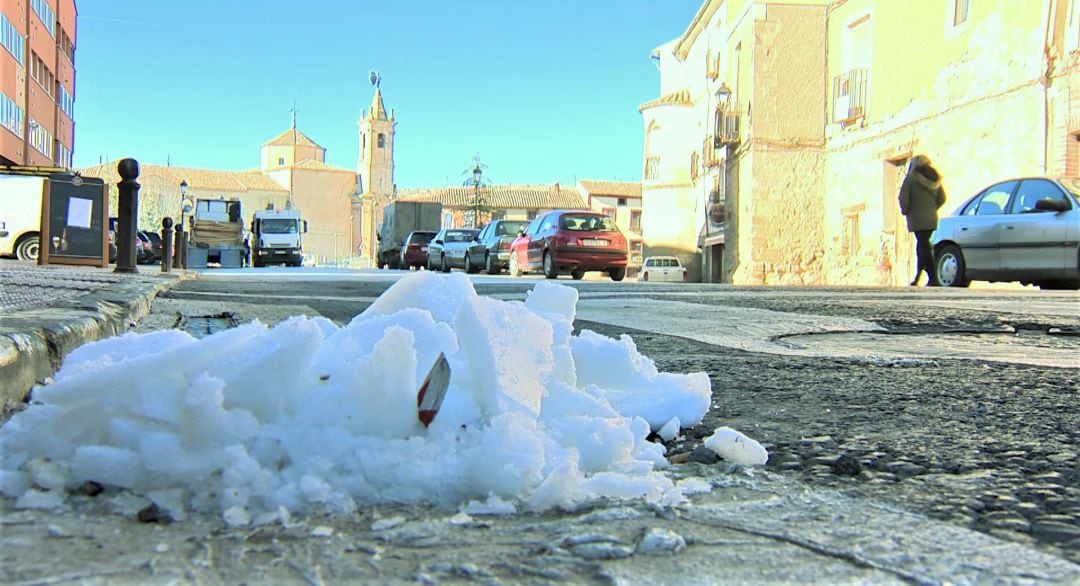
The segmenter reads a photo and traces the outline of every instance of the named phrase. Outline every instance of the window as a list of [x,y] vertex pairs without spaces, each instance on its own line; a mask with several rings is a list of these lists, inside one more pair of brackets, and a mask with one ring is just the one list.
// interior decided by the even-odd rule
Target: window
[[621,207],[625,207],[627,204],[627,198],[621,197],[617,199],[617,206]]
[[23,138],[23,127],[24,117],[23,109],[20,107],[4,93],[0,92],[0,124],[15,134],[19,139]]
[[854,213],[845,213],[842,222],[842,234],[841,249],[843,254],[851,255],[859,251],[860,247],[860,220],[858,212]]
[[611,207],[605,207],[602,209],[602,213],[610,218],[614,219],[616,216],[616,209]]
[[61,110],[67,115],[69,119],[74,119],[73,113],[74,107],[74,98],[62,85],[58,84],[58,99],[57,103]]
[[386,144],[385,136],[383,133],[379,133],[377,139],[377,147],[380,148],[385,148]]
[[629,227],[630,231],[637,233],[641,233],[641,228],[642,210],[631,210],[630,215],[630,220]]
[[49,5],[46,0],[31,0],[32,9],[37,15],[53,39],[56,35],[55,30],[56,20],[52,9]]
[[444,228],[449,228],[453,226],[453,212],[445,212],[442,214],[442,218],[441,227]]
[[54,76],[45,63],[37,54],[31,51],[30,64],[30,72],[31,76],[42,88],[50,97],[53,97],[56,82]]
[[25,39],[12,23],[8,19],[6,15],[0,12],[0,42],[18,62],[20,65],[25,66],[24,59],[24,55]]
[[63,54],[65,54],[72,63],[74,62],[74,55],[75,49],[74,44],[70,37],[62,30],[60,32],[60,49]]
[[61,167],[66,168],[72,168],[72,151],[63,144],[56,140],[56,151],[57,153],[56,164]]
[[970,6],[971,0],[953,0],[952,21],[952,26],[957,27],[965,23],[968,19],[970,11]]
[[279,157],[278,161],[278,165],[280,166],[284,166],[285,164],[285,158],[283,157]]
[[1023,181],[1009,209],[1011,214],[1039,212],[1035,208],[1035,203],[1042,199],[1065,200],[1065,196],[1055,184],[1047,180],[1041,179],[1028,179]]
[[532,209],[528,210],[526,216],[528,220],[532,220],[536,218],[538,214],[538,210]]
[[961,213],[961,215],[996,215],[1003,214],[1012,193],[1017,185],[1018,181],[1009,181],[997,184],[989,188],[970,202]]
[[690,160],[690,174],[691,180],[695,180],[697,178],[699,171],[698,169],[699,165],[699,154],[696,150],[691,153]]
[[43,126],[31,118],[29,123],[30,129],[29,140],[29,144],[52,161],[53,155],[53,138],[50,132]]

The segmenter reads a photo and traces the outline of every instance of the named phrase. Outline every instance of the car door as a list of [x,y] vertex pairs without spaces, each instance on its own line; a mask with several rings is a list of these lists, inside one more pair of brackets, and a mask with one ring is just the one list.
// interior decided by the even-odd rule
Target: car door
[[486,243],[488,239],[493,232],[497,222],[489,222],[479,233],[474,241],[469,244],[467,251],[470,263],[478,267],[483,265],[486,249]]
[[[1000,240],[1001,267],[1004,272],[1019,275],[1033,271],[1038,272],[1061,270],[1066,266],[1066,246],[1070,225],[1076,221],[1070,214],[1039,210],[1034,207],[1040,199],[1064,200],[1067,196],[1057,184],[1046,178],[1023,179],[1010,205],[1009,212],[1002,222]],[[1068,255],[1072,263],[1077,262],[1074,255]],[[1074,243],[1069,250],[1075,250]]]
[[528,245],[527,259],[529,270],[538,270],[542,265],[544,251],[548,245],[547,240],[550,239],[556,230],[556,223],[558,219],[558,214],[550,213],[544,216],[538,223],[536,233],[531,236]]
[[989,187],[963,210],[954,235],[955,240],[962,250],[967,271],[974,274],[996,273],[1000,268],[1000,256],[999,241],[1001,230],[1012,194],[1020,181],[1010,180]]
[[427,259],[429,266],[439,267],[441,262],[440,258],[442,254],[444,240],[446,235],[445,230],[440,230],[432,239],[428,244]]

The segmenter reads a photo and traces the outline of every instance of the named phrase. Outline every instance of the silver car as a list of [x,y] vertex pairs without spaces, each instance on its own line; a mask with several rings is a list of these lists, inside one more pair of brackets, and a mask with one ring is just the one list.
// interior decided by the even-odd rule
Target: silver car
[[1028,177],[995,183],[963,203],[954,214],[941,219],[932,239],[938,281],[943,286],[965,287],[973,280],[996,281],[1013,281],[1055,289],[1080,289],[1080,196],[1080,177]]

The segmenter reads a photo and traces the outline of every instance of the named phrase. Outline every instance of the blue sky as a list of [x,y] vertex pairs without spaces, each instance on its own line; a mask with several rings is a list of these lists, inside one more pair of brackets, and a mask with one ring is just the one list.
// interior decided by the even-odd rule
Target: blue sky
[[130,156],[144,163],[231,170],[257,168],[260,145],[291,127],[291,106],[296,100],[298,128],[326,149],[328,164],[355,170],[357,153],[357,120],[372,98],[369,70],[380,70],[385,103],[397,115],[395,179],[400,189],[460,184],[476,150],[494,183],[568,183],[577,179],[640,180],[643,127],[638,105],[658,96],[659,75],[649,56],[652,49],[684,33],[701,0],[452,0],[295,2],[280,0],[83,0],[78,3],[75,166],[82,167]]

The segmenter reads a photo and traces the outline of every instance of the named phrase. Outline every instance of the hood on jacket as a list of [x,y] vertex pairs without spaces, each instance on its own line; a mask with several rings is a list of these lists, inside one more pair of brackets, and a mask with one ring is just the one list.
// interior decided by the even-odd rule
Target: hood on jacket
[[922,155],[915,155],[910,162],[908,172],[908,176],[917,180],[929,189],[935,189],[941,185],[941,177],[939,173],[931,164],[929,157]]

